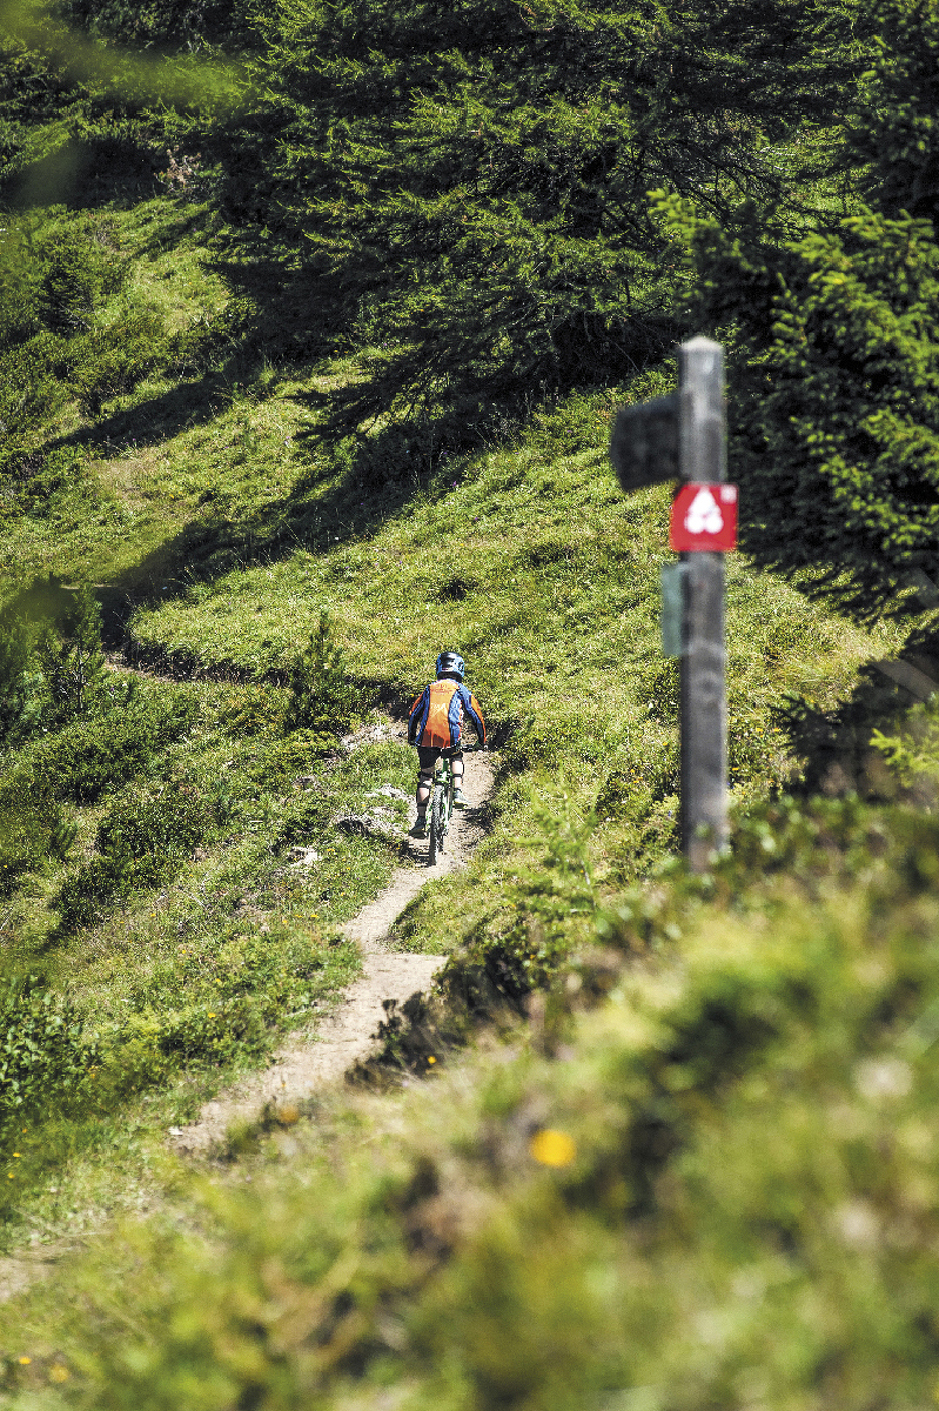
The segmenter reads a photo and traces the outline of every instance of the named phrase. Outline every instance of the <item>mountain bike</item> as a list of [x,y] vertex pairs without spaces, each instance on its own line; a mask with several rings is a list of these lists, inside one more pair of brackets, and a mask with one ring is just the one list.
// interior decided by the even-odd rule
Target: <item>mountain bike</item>
[[449,831],[453,808],[453,787],[452,758],[455,753],[471,753],[484,747],[479,744],[461,744],[460,746],[444,749],[435,764],[428,815],[429,833],[428,865],[433,866],[444,849],[445,839]]

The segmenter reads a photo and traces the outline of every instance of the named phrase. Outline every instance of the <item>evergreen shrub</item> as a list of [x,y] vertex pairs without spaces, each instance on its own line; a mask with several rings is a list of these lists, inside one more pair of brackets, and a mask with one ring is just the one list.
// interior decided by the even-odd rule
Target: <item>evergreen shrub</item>
[[939,695],[934,694],[926,702],[918,704],[904,715],[901,722],[886,730],[874,729],[871,738],[871,746],[881,754],[893,774],[904,788],[915,791],[921,801],[933,804],[939,792]]
[[102,710],[102,705],[90,716],[77,718],[29,752],[29,765],[57,796],[85,804],[96,802],[106,791],[149,775],[163,750],[185,738],[199,714],[198,702],[192,697],[135,691],[128,696],[119,692],[120,703],[110,703],[110,708]]
[[932,0],[861,0],[857,18],[877,36],[848,112],[845,137],[845,157],[855,169],[861,190],[871,204],[892,219],[906,214],[935,222],[939,211],[939,14]]
[[337,737],[352,726],[366,705],[366,696],[363,688],[349,678],[346,655],[336,640],[328,612],[324,610],[307,646],[294,660],[289,681],[289,697],[283,726],[287,733],[300,730],[307,732],[308,743],[314,744],[317,740],[324,746],[333,746]]
[[25,874],[44,870],[51,860],[65,861],[76,833],[76,827],[47,787],[40,782],[25,780],[13,773],[0,783],[0,896],[7,896],[16,890]]
[[101,609],[90,586],[84,584],[74,594],[62,592],[60,585],[53,584],[53,592],[58,599],[58,610],[40,635],[37,647],[38,665],[44,679],[47,698],[44,716],[46,725],[56,725],[90,712],[102,683],[105,665],[101,642]]
[[106,327],[72,338],[57,360],[57,366],[74,390],[82,410],[93,415],[98,415],[105,400],[132,389],[169,351],[162,319],[151,310],[130,314]]
[[138,889],[148,889],[173,877],[214,825],[216,817],[215,802],[195,785],[169,780],[162,785],[148,790],[136,789],[120,797],[109,807],[96,832],[97,856],[61,884],[53,903],[59,912],[63,933],[95,922],[111,904]]
[[936,118],[939,21],[934,4],[894,0],[862,0],[852,9],[864,56],[827,150],[828,175],[846,195],[847,215],[827,211],[811,233],[781,229],[771,207],[743,206],[732,223],[704,210],[703,203],[661,193],[660,205],[690,250],[699,326],[725,331],[730,353],[731,474],[743,483],[743,542],[766,562],[791,571],[871,618],[885,610],[921,612],[920,587],[934,601],[939,571],[939,350],[935,334],[939,305],[939,245],[936,234],[939,127]]
[[850,33],[850,20],[823,3],[762,5],[693,3],[670,10],[612,3],[586,11],[565,0],[494,6],[475,0],[445,12],[430,0],[403,9],[393,0],[357,0],[339,9],[306,0],[278,5],[263,28],[263,108],[238,125],[238,162],[226,162],[225,201],[237,224],[263,226],[293,260],[302,235],[306,272],[320,298],[320,346],[364,349],[359,377],[331,395],[335,429],[354,430],[374,414],[452,416],[468,431],[485,429],[493,407],[529,406],[553,388],[607,383],[657,361],[684,325],[673,304],[674,268],[646,195],[657,182],[683,193],[695,191],[711,213],[732,218],[743,197],[792,196],[793,170],[777,161],[777,147],[807,115],[822,124],[844,96],[853,57],[837,44]]
[[142,48],[157,46],[163,50],[182,49],[188,53],[198,51],[208,45],[249,39],[247,21],[252,7],[241,0],[235,4],[220,0],[152,0],[139,4],[131,0],[58,0],[55,11],[72,24],[94,35]]
[[[711,326],[737,325],[729,372],[731,420],[731,475],[743,484],[743,543],[764,562],[800,574],[867,617],[902,605],[896,597],[924,575],[926,584],[939,582],[939,347],[933,335],[939,306],[939,250],[931,225],[904,215],[895,220],[872,212],[842,220],[839,230],[778,247],[767,245],[757,225],[748,241],[701,223],[694,225],[692,239],[704,320]],[[906,608],[920,612],[919,597],[906,593]]]
[[285,702],[282,690],[264,683],[253,683],[248,685],[234,687],[229,691],[220,711],[220,722],[226,734],[235,737],[269,736],[282,734],[284,727]]
[[[126,263],[106,244],[106,230],[64,220],[60,223],[52,224],[27,241],[25,254],[32,268],[30,280],[32,298],[27,307],[36,319],[53,332],[67,337],[90,331],[98,311],[120,288],[126,277]],[[18,311],[18,316],[23,320],[25,311]]]

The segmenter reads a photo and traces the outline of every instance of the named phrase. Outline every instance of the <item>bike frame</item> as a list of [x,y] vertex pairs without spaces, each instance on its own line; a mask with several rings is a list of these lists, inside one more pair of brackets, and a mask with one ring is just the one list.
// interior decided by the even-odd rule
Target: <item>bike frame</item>
[[435,763],[428,806],[430,840],[428,854],[429,865],[433,865],[443,848],[443,842],[449,831],[452,816],[454,779],[452,768],[452,757],[458,753],[469,753],[479,749],[479,745],[462,744],[443,749]]
[[431,864],[436,860],[437,853],[443,849],[443,843],[449,831],[453,808],[453,785],[452,756],[455,751],[451,749],[443,752],[436,762],[429,805],[430,809],[430,844],[429,851]]

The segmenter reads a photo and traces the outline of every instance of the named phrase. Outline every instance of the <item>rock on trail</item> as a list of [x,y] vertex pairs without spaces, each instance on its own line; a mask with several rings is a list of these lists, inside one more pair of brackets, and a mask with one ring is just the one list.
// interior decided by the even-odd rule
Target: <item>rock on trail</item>
[[369,1056],[388,998],[401,1004],[413,994],[428,987],[447,956],[401,954],[391,949],[390,932],[397,917],[427,882],[462,865],[482,834],[480,807],[492,791],[492,765],[485,754],[466,755],[466,789],[477,806],[461,816],[455,813],[445,852],[432,869],[426,866],[427,843],[409,842],[412,862],[397,869],[386,889],[343,928],[345,935],[359,944],[364,972],[344,994],[337,1011],[321,1023],[316,1036],[281,1048],[265,1071],[253,1075],[204,1105],[196,1123],[170,1132],[171,1142],[180,1155],[204,1156],[224,1142],[227,1130],[235,1124],[255,1121],[267,1106],[282,1107],[298,1103],[328,1084],[338,1082],[354,1063]]

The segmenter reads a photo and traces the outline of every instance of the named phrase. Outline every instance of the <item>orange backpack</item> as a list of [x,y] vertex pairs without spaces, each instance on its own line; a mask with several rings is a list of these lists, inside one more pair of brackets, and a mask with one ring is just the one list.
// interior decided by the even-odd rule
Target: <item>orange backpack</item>
[[[429,684],[429,706],[426,722],[419,741],[422,746],[439,748],[448,747],[453,743],[449,716],[451,701],[459,686],[451,680],[440,680]],[[458,719],[463,719],[462,703],[460,703]]]

